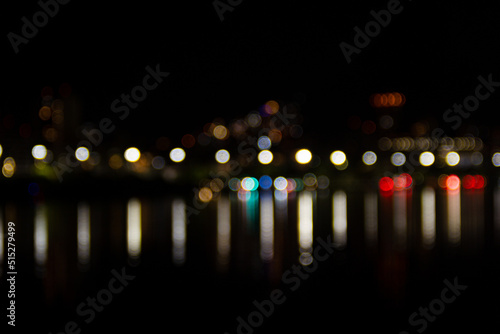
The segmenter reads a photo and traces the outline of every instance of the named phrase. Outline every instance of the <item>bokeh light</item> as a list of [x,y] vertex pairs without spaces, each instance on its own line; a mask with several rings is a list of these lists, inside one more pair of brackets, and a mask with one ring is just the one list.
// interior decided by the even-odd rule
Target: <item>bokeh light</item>
[[3,153],[3,148],[1,144],[0,146],[0,157],[1,157]]
[[396,152],[391,155],[391,163],[395,166],[400,166],[404,165],[406,161],[406,157],[403,153],[399,152]]
[[372,151],[368,151],[364,153],[362,157],[362,160],[365,165],[372,165],[376,163],[377,159],[377,155]]
[[32,149],[32,156],[36,159],[41,160],[45,158],[47,154],[47,150],[45,146],[43,145],[35,145]]
[[286,189],[287,187],[288,182],[287,179],[281,176],[278,176],[274,181],[274,186],[276,190],[280,190],[281,191]]
[[260,136],[257,143],[260,150],[266,150],[270,148],[272,144],[270,138],[267,136]]
[[221,125],[217,125],[213,130],[213,136],[216,138],[220,140],[223,140],[227,138],[228,136],[228,130],[225,126]]
[[123,165],[123,161],[120,155],[118,154],[113,154],[109,159],[108,163],[109,167],[116,170],[121,168]]
[[215,158],[218,163],[223,164],[227,163],[230,159],[230,155],[228,151],[224,149],[220,149],[222,150],[218,150],[215,155]]
[[394,189],[394,182],[392,179],[392,178],[385,176],[386,177],[382,177],[379,181],[379,189],[383,192],[388,192]]
[[460,186],[460,178],[456,175],[448,175],[446,179],[446,189],[451,190],[458,190]]
[[267,150],[262,150],[264,151],[259,152],[258,156],[258,160],[260,163],[265,165],[271,163],[273,160],[273,155],[271,151]]
[[241,180],[241,188],[247,191],[254,191],[258,189],[259,185],[259,183],[257,179],[252,177],[246,177]]
[[453,151],[448,153],[447,154],[445,158],[446,164],[450,166],[457,166],[460,161],[460,156],[457,152]]
[[155,156],[152,160],[151,164],[153,168],[159,170],[163,168],[164,168],[165,164],[165,159],[161,156]]
[[241,189],[241,181],[237,178],[231,178],[228,183],[228,187],[233,191],[237,191]]
[[39,115],[40,119],[45,121],[50,119],[52,114],[52,112],[51,108],[47,106],[42,106],[39,111]]
[[278,112],[279,108],[279,103],[273,100],[269,100],[271,101],[267,101],[263,107],[264,110],[263,110],[265,114],[270,115],[272,115]]
[[82,162],[88,160],[90,155],[89,150],[85,147],[79,147],[75,152],[75,156],[77,160],[82,161]]
[[263,190],[267,190],[271,188],[273,184],[273,181],[271,177],[267,175],[264,175],[259,178],[259,184],[260,186]]
[[493,154],[492,159],[491,159],[493,164],[495,167],[499,167],[500,165],[500,153],[498,152],[497,152]]
[[186,155],[185,151],[181,148],[175,148],[170,151],[169,156],[172,161],[177,163],[181,162],[185,159]]
[[7,178],[9,178],[13,176],[15,172],[16,166],[15,160],[11,157],[6,157],[8,158],[5,158],[2,169],[2,174]]
[[135,162],[139,160],[141,155],[140,151],[137,148],[133,147],[129,147],[124,153],[124,158],[129,162]]
[[344,152],[338,150],[333,152],[332,152],[330,156],[330,160],[334,165],[339,166],[345,163],[346,161],[346,156]]
[[198,193],[199,200],[206,203],[212,200],[213,194],[211,189],[207,187],[204,187],[200,189]]
[[296,152],[295,157],[296,161],[300,164],[306,164],[310,162],[312,158],[312,153],[307,149],[301,149]]
[[428,151],[424,151],[426,152],[422,152],[419,157],[419,161],[422,166],[431,166],[435,161],[435,157],[433,153]]

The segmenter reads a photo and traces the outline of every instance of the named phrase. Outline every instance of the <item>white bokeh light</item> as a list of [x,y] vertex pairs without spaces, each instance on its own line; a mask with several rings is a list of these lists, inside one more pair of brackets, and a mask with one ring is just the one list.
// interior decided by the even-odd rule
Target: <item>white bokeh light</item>
[[36,159],[37,159],[41,160],[45,158],[47,154],[47,150],[45,146],[43,145],[35,145],[32,149],[32,156]]
[[371,165],[375,164],[377,160],[377,156],[375,153],[371,151],[368,151],[364,153],[362,157],[363,163],[367,165]]
[[124,158],[129,162],[135,162],[139,160],[141,154],[139,150],[138,149],[134,147],[129,147],[124,153]]
[[215,155],[215,158],[218,163],[223,164],[228,162],[230,158],[230,155],[228,151],[223,149],[219,150],[218,150]]
[[88,160],[90,155],[89,150],[85,147],[79,147],[75,152],[75,156],[77,160],[82,161],[82,162]]
[[182,161],[185,159],[186,155],[185,151],[181,148],[175,148],[171,150],[169,156],[172,161],[177,163]]
[[271,163],[273,159],[273,155],[271,151],[267,150],[262,150],[258,155],[258,159],[261,164],[267,164]]
[[419,157],[419,161],[422,166],[431,166],[435,161],[435,157],[433,153],[428,151],[424,152],[422,152]]

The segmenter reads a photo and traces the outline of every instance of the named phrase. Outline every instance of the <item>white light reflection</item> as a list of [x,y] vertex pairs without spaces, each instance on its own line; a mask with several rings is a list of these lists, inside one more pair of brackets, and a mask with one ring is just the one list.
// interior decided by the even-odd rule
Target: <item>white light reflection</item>
[[447,196],[448,226],[448,240],[451,244],[456,245],[460,243],[461,235],[461,215],[460,192],[460,187],[452,190],[450,189],[447,190]]
[[36,207],[35,211],[34,226],[34,250],[35,264],[39,267],[44,267],[47,259],[48,241],[48,228],[45,205],[41,204]]
[[365,223],[364,227],[367,246],[372,247],[377,244],[378,236],[378,198],[376,192],[371,191],[365,194],[364,203],[365,211],[364,219],[365,217]]
[[264,262],[268,262],[272,260],[274,251],[274,209],[272,192],[263,192],[260,198],[260,257]]
[[421,220],[421,228],[423,247],[427,249],[433,248],[435,242],[436,230],[436,208],[435,191],[433,187],[427,186],[422,190],[421,197]]
[[346,193],[343,191],[336,191],[333,195],[333,223],[332,221],[333,229],[333,234],[334,243],[340,248],[346,247],[347,239],[347,204]]
[[87,265],[90,261],[90,240],[91,236],[90,217],[90,208],[88,204],[84,202],[79,202],[77,208],[77,250],[78,262],[82,265]]
[[173,242],[172,257],[173,263],[177,265],[181,265],[185,263],[186,247],[186,206],[184,200],[180,199],[175,199],[172,203],[172,244]]
[[141,241],[142,237],[141,224],[141,202],[136,198],[132,198],[128,201],[127,210],[127,246],[129,258],[132,260],[135,260],[139,258],[141,251]]
[[299,194],[298,199],[298,238],[300,250],[300,256],[299,260],[302,265],[309,265],[312,261],[312,255],[311,257],[313,242],[313,196],[311,191],[304,191]]
[[405,189],[394,192],[393,201],[393,214],[394,242],[397,247],[403,248],[406,246],[407,226],[407,193]]
[[231,244],[231,233],[230,210],[230,200],[226,197],[220,197],[217,204],[217,262],[221,265],[225,266],[229,263],[229,259]]
[[[3,213],[0,209],[0,276],[2,272],[1,268],[3,267],[4,255],[4,234],[3,217]],[[0,153],[1,155],[1,150]]]

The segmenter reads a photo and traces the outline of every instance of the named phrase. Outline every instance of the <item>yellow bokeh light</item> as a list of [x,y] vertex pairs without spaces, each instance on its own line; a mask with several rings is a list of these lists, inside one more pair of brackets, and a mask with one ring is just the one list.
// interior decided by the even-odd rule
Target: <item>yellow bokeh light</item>
[[172,161],[177,163],[181,162],[185,159],[186,155],[185,151],[181,148],[175,148],[171,150],[169,156]]
[[213,136],[218,139],[223,140],[227,138],[228,136],[228,131],[226,127],[222,125],[217,125],[213,130]]
[[50,119],[52,112],[51,108],[47,106],[43,106],[39,111],[39,115],[40,119],[44,120],[45,121]]
[[271,163],[273,159],[273,155],[271,151],[267,150],[262,150],[258,155],[258,160],[260,163],[265,165]]
[[3,153],[3,148],[1,144],[0,146],[0,157],[1,157]]
[[306,164],[310,162],[312,158],[312,153],[307,149],[301,149],[296,152],[295,157],[296,161],[300,164]]
[[330,156],[330,160],[334,165],[339,166],[345,163],[346,161],[346,156],[344,152],[338,150],[333,152],[332,153]]
[[32,149],[32,156],[36,159],[37,159],[41,160],[45,158],[47,154],[47,150],[45,146],[43,145],[35,145]]
[[272,100],[265,102],[264,110],[267,114],[272,115],[278,112],[279,110],[279,103],[273,100]]
[[7,157],[4,161],[4,163],[2,169],[2,173],[5,177],[9,178],[13,176],[15,172],[16,166],[15,160],[11,157]]
[[139,160],[141,155],[140,151],[137,148],[133,147],[129,147],[124,153],[124,158],[129,162],[135,162]]
[[113,154],[109,159],[108,163],[111,168],[116,170],[122,167],[123,165],[123,161],[119,154]]
[[198,196],[201,202],[208,202],[212,199],[213,195],[212,191],[211,189],[207,187],[204,187],[199,190]]

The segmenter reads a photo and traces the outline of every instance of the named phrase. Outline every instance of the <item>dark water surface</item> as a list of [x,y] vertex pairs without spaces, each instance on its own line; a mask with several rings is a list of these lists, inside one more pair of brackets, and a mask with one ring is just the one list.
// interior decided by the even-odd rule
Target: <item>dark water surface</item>
[[[384,194],[370,186],[308,190],[287,193],[282,191],[223,192],[204,207],[193,207],[193,193],[173,191],[165,194],[107,195],[79,199],[47,197],[36,201],[4,201],[1,207],[4,232],[9,221],[16,222],[17,279],[16,284],[17,326],[36,327],[36,332],[67,332],[98,333],[104,330],[127,332],[157,332],[202,331],[217,333],[317,332],[322,329],[346,333],[380,329],[392,333],[420,331],[441,333],[472,326],[476,328],[493,328],[498,322],[498,286],[499,190],[493,185],[477,190],[444,190],[431,184]],[[421,307],[431,309],[429,315],[417,314],[409,324],[409,317]],[[7,255],[4,251],[2,282],[8,277]],[[335,251],[325,246],[330,241],[335,243]],[[239,316],[248,324],[239,328]],[[460,286],[454,293],[449,285]]]

